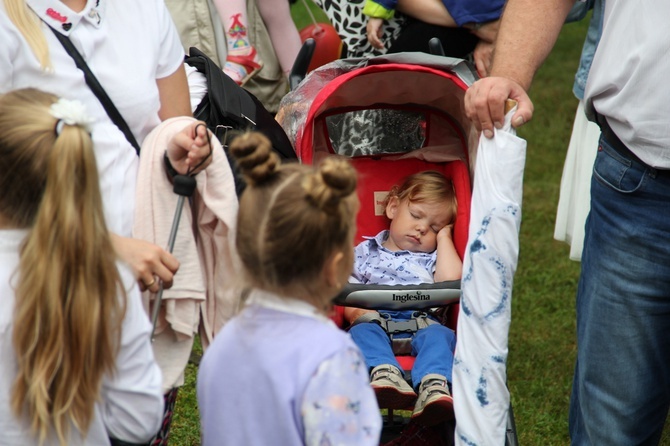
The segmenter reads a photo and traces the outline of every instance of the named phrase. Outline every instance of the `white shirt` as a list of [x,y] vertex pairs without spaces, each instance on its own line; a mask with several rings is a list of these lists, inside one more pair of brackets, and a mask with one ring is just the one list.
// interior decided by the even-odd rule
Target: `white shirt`
[[[173,74],[183,62],[184,54],[178,35],[168,11],[161,0],[88,0],[87,6],[79,13],[74,13],[58,0],[25,0],[31,9],[42,19],[64,34],[68,35],[125,119],[140,144],[148,133],[160,122],[158,112],[160,104],[156,80]],[[118,128],[111,121],[97,98],[85,83],[83,74],[50,30],[42,22],[42,27],[48,43],[53,73],[45,73],[24,38],[7,16],[3,2],[0,3],[0,93],[27,87],[35,87],[68,99],[77,99],[86,105],[89,115],[96,120],[92,132],[107,223],[111,231],[128,237],[131,233],[138,159],[135,151]]]
[[[128,294],[127,310],[122,326],[121,346],[116,361],[116,375],[103,377],[100,400],[95,407],[95,413],[86,439],[82,439],[78,431],[72,427],[72,433],[66,444],[99,446],[109,444],[109,436],[135,443],[147,442],[158,430],[162,419],[164,403],[161,388],[161,372],[154,360],[150,339],[151,325],[141,304],[139,291],[131,274],[126,268],[119,268]],[[0,433],[0,443],[4,446],[22,446],[38,443],[30,433],[30,425],[25,419],[17,420],[10,408],[11,392],[16,375],[17,367],[12,340],[13,333],[14,287],[19,259],[19,245],[27,233],[23,230],[0,230]],[[57,438],[48,438],[43,446],[58,445]]]
[[670,71],[670,29],[667,20],[670,15],[670,2],[663,0],[652,0],[641,2],[622,0],[606,0],[603,31],[588,78],[585,94],[587,108],[593,105],[598,112],[606,117],[612,129],[627,147],[646,163],[657,168],[670,169],[670,89],[667,85],[667,78]]

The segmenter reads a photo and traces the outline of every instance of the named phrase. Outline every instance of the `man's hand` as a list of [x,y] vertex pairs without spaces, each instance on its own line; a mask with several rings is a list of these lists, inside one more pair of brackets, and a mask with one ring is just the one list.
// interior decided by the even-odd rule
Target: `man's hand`
[[502,128],[505,114],[505,104],[508,99],[512,99],[517,102],[518,108],[512,119],[512,126],[516,128],[528,122],[532,117],[534,108],[532,102],[523,88],[513,80],[501,77],[488,77],[477,81],[466,91],[465,100],[465,112],[467,117],[472,120],[476,128],[482,131],[487,138],[493,138],[493,128]]

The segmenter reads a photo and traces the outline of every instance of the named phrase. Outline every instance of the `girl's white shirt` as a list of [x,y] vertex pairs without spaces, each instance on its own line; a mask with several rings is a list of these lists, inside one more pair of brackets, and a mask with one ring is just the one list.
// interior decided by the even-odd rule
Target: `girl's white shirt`
[[89,0],[81,12],[75,13],[58,0],[26,0],[27,5],[44,21],[40,25],[48,42],[52,71],[45,72],[22,35],[7,16],[4,3],[0,4],[0,93],[22,88],[32,87],[52,93],[67,99],[76,99],[82,102],[95,123],[91,126],[107,224],[111,231],[124,236],[130,236],[132,227],[138,159],[134,149],[108,116],[97,98],[85,83],[83,74],[44,22],[70,38],[123,116],[140,145],[146,136],[160,121],[158,114],[160,103],[156,80],[173,74],[183,62],[184,52],[170,14],[161,0]]
[[[95,406],[95,413],[87,437],[83,438],[73,426],[67,445],[108,445],[110,436],[134,443],[147,442],[158,430],[161,424],[164,404],[161,386],[161,372],[154,360],[150,339],[151,325],[141,303],[139,290],[129,269],[122,265],[118,265],[127,294],[127,310],[122,326],[121,344],[116,362],[116,375],[103,377],[100,399]],[[0,431],[2,435],[1,443],[5,446],[22,446],[28,444],[37,444],[37,440],[31,435],[29,422],[15,417],[10,406],[11,392],[17,371],[16,353],[12,344],[15,289],[19,259],[20,245],[27,234],[26,230],[0,230]],[[47,446],[60,444],[53,435],[43,444]]]

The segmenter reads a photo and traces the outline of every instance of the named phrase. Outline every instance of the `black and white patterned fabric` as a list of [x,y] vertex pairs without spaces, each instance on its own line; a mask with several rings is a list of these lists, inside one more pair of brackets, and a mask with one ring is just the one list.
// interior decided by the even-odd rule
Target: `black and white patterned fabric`
[[[366,36],[367,17],[362,12],[366,0],[313,0],[323,10],[347,47],[347,57],[357,58],[361,57],[365,58],[383,54],[386,50],[382,51],[373,48],[369,43]],[[400,28],[406,19],[400,14],[396,13],[394,18],[385,22],[382,39],[387,50],[400,33]]]
[[349,157],[388,154],[406,153],[422,148],[425,141],[426,118],[423,113],[404,110],[377,108],[352,111],[327,117],[326,124],[331,145],[335,153]]

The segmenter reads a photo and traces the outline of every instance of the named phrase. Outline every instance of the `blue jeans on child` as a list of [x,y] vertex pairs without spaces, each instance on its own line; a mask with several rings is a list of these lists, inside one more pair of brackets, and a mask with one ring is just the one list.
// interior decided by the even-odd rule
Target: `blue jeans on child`
[[[412,356],[416,357],[412,370],[412,380],[414,388],[417,392],[422,378],[428,374],[435,373],[445,376],[450,384],[452,380],[453,354],[456,343],[455,335],[452,330],[440,324],[433,324],[417,331],[412,341]],[[370,322],[355,325],[348,330],[353,339],[362,352],[369,370],[381,364],[388,364],[393,365],[402,371],[402,369],[394,355],[390,338],[381,326],[376,323]],[[389,311],[379,313],[388,313],[393,320],[410,320],[412,311]],[[403,333],[395,335],[398,338],[408,338],[410,334]]]
[[570,409],[570,432],[573,445],[655,445],[659,441],[670,403],[670,171],[656,171],[639,162],[632,156],[601,137],[594,169],[591,190],[591,210],[587,222],[581,274],[577,296],[577,333],[578,347]]

